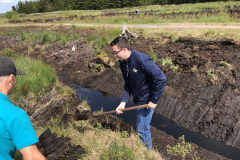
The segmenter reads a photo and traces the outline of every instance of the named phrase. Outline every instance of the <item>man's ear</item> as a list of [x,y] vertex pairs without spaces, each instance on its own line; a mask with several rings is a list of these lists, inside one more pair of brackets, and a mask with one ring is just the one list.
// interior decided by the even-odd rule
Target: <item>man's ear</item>
[[13,80],[14,76],[13,78],[13,74],[10,75],[11,80]]
[[13,74],[9,75],[8,76],[9,80],[14,81],[15,77],[15,75]]

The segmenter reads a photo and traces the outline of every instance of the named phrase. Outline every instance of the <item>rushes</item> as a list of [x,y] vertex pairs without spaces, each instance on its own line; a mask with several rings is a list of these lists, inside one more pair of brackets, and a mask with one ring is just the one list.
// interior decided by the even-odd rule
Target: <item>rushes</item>
[[28,94],[30,92],[36,94],[37,94],[44,91],[44,90],[48,90],[52,88],[56,82],[57,78],[52,67],[42,63],[40,60],[33,60],[28,57],[19,57],[13,61],[15,61],[15,63],[16,67],[25,72],[25,76],[17,76],[17,82],[12,95],[11,95],[15,100],[19,99],[19,96]]
[[[41,45],[48,44],[50,44],[52,42],[59,42],[63,45],[65,45],[72,39],[77,40],[79,38],[78,35],[74,34],[69,31],[68,33],[55,32],[51,31],[44,31],[36,33],[27,31],[26,32],[22,31],[20,35],[22,41],[24,41],[25,40],[29,42],[34,43],[39,41]],[[5,34],[7,33],[3,33],[1,34]],[[12,34],[14,34],[13,32]]]
[[150,51],[150,56],[154,63],[158,62],[157,61],[157,57],[154,52],[151,46],[152,45],[149,45]]

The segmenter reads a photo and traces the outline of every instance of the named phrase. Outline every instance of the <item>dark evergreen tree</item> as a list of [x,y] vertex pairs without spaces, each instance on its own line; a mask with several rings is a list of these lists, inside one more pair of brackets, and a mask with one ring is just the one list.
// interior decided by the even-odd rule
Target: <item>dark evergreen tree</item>
[[47,0],[38,0],[40,1],[36,1],[38,2],[38,6],[39,10],[40,13],[47,12],[49,11],[48,6],[50,3],[49,4]]
[[16,11],[16,7],[14,6],[12,6],[12,11]]
[[157,5],[173,4],[194,3],[212,2],[217,0],[45,0],[27,1],[23,2],[20,0],[16,6],[12,6],[12,10],[17,12],[20,13],[28,13],[26,14],[41,12],[57,11],[66,10],[93,10],[108,9],[117,8],[132,7],[150,5],[154,5],[159,4]]

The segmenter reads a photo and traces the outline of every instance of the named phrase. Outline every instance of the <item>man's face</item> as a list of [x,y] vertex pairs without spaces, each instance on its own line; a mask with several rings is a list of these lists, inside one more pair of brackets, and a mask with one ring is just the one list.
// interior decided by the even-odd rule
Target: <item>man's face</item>
[[118,48],[117,45],[113,45],[115,46],[112,46],[112,50],[113,50],[114,57],[118,58],[120,60],[126,60],[126,54],[125,53],[126,49],[125,48],[121,49]]

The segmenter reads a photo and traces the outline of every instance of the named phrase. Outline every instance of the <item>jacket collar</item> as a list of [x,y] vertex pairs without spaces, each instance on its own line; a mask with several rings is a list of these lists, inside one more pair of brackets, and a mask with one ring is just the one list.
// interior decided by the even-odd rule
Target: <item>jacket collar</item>
[[135,54],[136,51],[133,49],[131,49],[131,53],[129,58],[126,60],[130,62],[133,58]]

